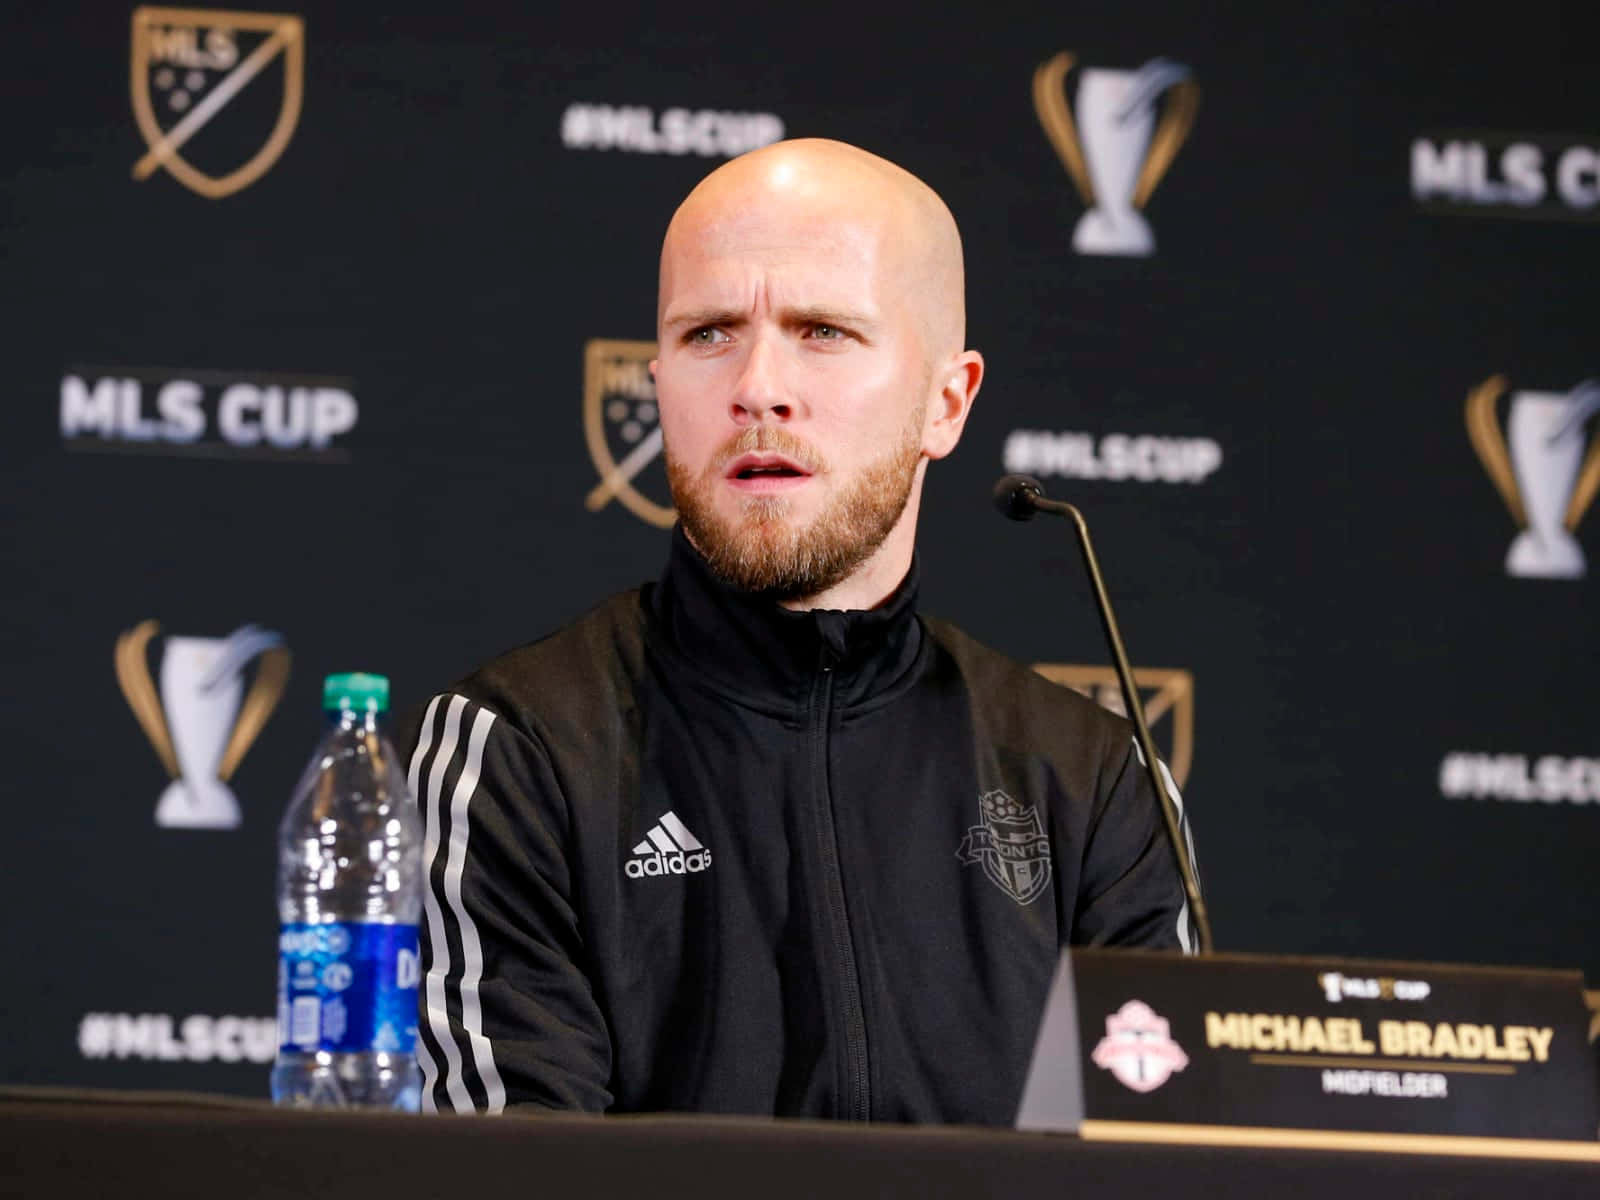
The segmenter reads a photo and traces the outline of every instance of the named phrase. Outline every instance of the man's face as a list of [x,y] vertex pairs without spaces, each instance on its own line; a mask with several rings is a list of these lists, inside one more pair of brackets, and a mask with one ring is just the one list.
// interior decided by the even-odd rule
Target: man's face
[[931,374],[916,306],[901,290],[907,272],[895,270],[893,235],[881,226],[840,211],[807,212],[802,205],[776,203],[739,208],[674,232],[663,255],[660,348],[655,371],[669,478],[685,531],[718,573],[736,586],[792,599],[816,595],[847,577],[876,550],[902,517],[922,463]]

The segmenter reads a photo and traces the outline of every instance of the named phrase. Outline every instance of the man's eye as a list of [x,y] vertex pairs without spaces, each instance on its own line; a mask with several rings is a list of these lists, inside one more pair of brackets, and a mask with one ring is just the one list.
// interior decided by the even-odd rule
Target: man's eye
[[713,326],[707,326],[692,330],[686,338],[689,343],[695,345],[707,345],[716,344],[728,340],[725,332]]
[[844,331],[829,324],[820,323],[812,327],[811,336],[820,340],[839,340],[845,336]]

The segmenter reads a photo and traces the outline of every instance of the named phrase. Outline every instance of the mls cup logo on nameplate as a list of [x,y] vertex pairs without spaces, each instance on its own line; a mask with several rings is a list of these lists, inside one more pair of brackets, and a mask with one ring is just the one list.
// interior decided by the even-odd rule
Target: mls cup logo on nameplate
[[655,385],[648,366],[658,349],[654,341],[593,339],[586,344],[584,371],[584,428],[587,445],[599,479],[585,498],[585,508],[596,513],[615,500],[644,521],[668,529],[676,519],[667,480]]
[[1155,239],[1142,210],[1179,151],[1193,123],[1200,95],[1187,67],[1163,58],[1151,59],[1133,71],[1083,67],[1076,72],[1075,104],[1068,102],[1068,88],[1075,59],[1064,51],[1039,67],[1033,77],[1033,98],[1038,118],[1087,209],[1076,225],[1071,245],[1079,254],[1147,256],[1155,251]]
[[[224,638],[166,637],[161,657],[159,698],[149,667],[146,648],[160,630],[156,621],[148,620],[119,636],[115,651],[116,676],[126,701],[172,780],[159,799],[154,819],[162,827],[225,829],[237,827],[241,818],[239,804],[227,782],[276,707],[289,675],[291,656],[280,635],[251,624],[240,627]],[[253,659],[259,661],[247,692],[243,672]]]
[[[1153,737],[1157,737],[1159,753],[1161,734],[1166,733],[1166,763],[1180,791],[1187,784],[1194,753],[1194,681],[1192,673],[1186,670],[1162,668],[1134,668],[1133,674]],[[1120,716],[1128,715],[1114,667],[1056,663],[1035,663],[1033,669],[1046,678],[1069,687]],[[1158,724],[1169,715],[1173,718],[1168,725]]]
[[144,181],[160,168],[203,197],[220,198],[238,191],[258,180],[280,157],[293,134],[301,112],[304,77],[304,25],[299,16],[222,10],[140,7],[132,16],[131,90],[134,114],[148,151],[133,166],[133,179]]
[[1466,404],[1466,423],[1471,444],[1517,524],[1522,527],[1506,555],[1506,572],[1515,577],[1573,579],[1586,574],[1585,555],[1574,534],[1600,487],[1600,436],[1588,436],[1589,421],[1600,409],[1600,379],[1584,380],[1565,393],[1524,390],[1511,392],[1504,434],[1497,418],[1498,401],[1511,390],[1507,376],[1495,375],[1471,391]]

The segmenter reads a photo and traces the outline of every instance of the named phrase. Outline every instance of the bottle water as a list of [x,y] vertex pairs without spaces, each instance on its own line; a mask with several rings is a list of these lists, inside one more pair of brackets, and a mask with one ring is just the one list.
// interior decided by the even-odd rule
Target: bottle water
[[417,928],[421,899],[421,824],[393,747],[379,725],[388,708],[389,680],[372,674],[339,674],[324,680],[324,708],[329,728],[298,783],[279,828],[278,901],[280,924],[278,995],[279,1050],[270,1083],[274,1104],[293,1106],[417,1110],[421,1078],[414,1055],[419,974]]

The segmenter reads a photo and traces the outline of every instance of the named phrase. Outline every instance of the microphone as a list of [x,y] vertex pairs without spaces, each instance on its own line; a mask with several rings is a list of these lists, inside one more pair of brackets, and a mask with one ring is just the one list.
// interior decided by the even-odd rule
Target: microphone
[[995,485],[992,492],[992,498],[998,510],[1009,519],[1020,521],[1031,520],[1037,511],[1036,501],[1044,498],[1042,486],[1029,476],[1014,474],[1002,477]]
[[1027,521],[1039,512],[1067,517],[1073,524],[1086,570],[1091,580],[1098,614],[1113,660],[1128,715],[1134,724],[1136,741],[1142,755],[1146,772],[1156,795],[1197,934],[1199,953],[1210,953],[1213,945],[1209,920],[1175,802],[1166,785],[1119,630],[1085,520],[1077,508],[1068,503],[1047,498],[1039,481],[1023,475],[1007,475],[997,482],[991,495],[998,510],[1012,520]]

